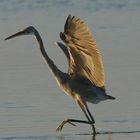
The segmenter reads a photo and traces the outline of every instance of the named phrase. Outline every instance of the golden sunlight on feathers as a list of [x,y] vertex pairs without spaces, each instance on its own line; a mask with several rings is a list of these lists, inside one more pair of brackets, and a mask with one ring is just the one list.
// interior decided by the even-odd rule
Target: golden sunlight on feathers
[[102,59],[98,49],[96,48],[96,44],[95,40],[89,30],[86,24],[78,18],[77,18],[74,16],[69,15],[66,21],[64,28],[64,33],[61,33],[60,37],[66,44],[66,45],[69,49],[74,61],[74,63],[70,63],[70,65],[74,65],[75,66],[70,66],[68,67],[72,70],[69,70],[69,74],[70,74],[76,77],[82,77],[89,80],[91,82],[95,85],[99,87],[104,87],[105,83],[104,72],[103,64],[102,63]]

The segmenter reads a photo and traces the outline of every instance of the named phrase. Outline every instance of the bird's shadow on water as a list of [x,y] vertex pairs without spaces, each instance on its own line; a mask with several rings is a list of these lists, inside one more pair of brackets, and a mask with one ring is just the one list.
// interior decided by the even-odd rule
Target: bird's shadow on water
[[106,131],[101,132],[97,132],[97,135],[110,134],[127,134],[136,133],[140,133],[140,130],[134,130],[130,131],[114,131],[104,132]]
[[[6,137],[0,138],[0,140],[30,140],[28,139],[33,140],[37,139],[40,140],[47,140],[51,139],[55,140],[53,139],[57,140],[55,139],[60,140],[64,140],[69,138],[71,137],[75,138],[74,137],[74,135],[76,136],[80,135],[78,136],[91,136],[90,140],[96,140],[96,136],[97,136],[100,135],[108,135],[112,134],[110,135],[117,134],[127,134],[140,133],[140,130],[134,130],[132,131],[105,131],[97,132],[97,133],[95,137],[94,137],[92,133],[83,133],[75,134],[72,136],[70,135],[52,136],[33,136],[17,137]],[[111,136],[110,138],[109,136],[108,140],[112,140]],[[82,137],[81,139],[83,139]],[[76,138],[77,140],[77,137]]]
[[[96,136],[97,135],[101,135],[110,134],[127,134],[136,133],[140,133],[140,130],[133,130],[131,131],[105,131],[97,132]],[[91,133],[82,133],[80,134],[76,134],[79,135],[94,135]]]
[[[140,133],[140,130],[134,130],[130,131],[105,131],[97,132],[97,133],[95,137],[94,137],[92,133],[80,133],[75,135],[91,135],[92,136],[91,140],[96,140],[96,136],[97,136],[100,135],[107,135],[120,134],[131,134]],[[108,139],[110,140],[110,138]]]

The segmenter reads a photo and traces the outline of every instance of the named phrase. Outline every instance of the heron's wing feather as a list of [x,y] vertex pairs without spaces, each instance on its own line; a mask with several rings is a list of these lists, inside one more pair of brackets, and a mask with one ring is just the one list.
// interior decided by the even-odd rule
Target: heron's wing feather
[[68,73],[72,73],[73,71],[72,70],[74,69],[75,65],[73,58],[68,47],[60,42],[56,42],[56,46],[57,44],[62,50],[66,56],[69,66],[68,64]]
[[71,17],[71,15],[69,15],[66,21],[64,28],[64,33],[61,34],[63,35],[60,35],[61,38],[66,44],[69,48],[73,59],[75,64],[74,63],[74,67],[69,67],[70,69],[69,71],[74,75],[80,77],[86,78],[87,79],[97,86],[102,87],[104,86],[105,82],[104,74],[104,70],[100,53],[98,49],[96,47],[96,43],[86,24],[78,18],[74,17],[76,16]]
[[70,60],[70,53],[68,49],[68,47],[65,47],[67,46],[60,42],[55,42],[56,45],[59,46],[66,56],[66,57],[68,61],[69,64],[70,62],[69,63]]

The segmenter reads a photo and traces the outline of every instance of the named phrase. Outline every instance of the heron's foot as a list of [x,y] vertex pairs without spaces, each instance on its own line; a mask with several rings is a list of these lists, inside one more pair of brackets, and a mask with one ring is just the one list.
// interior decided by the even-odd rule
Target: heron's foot
[[66,123],[68,123],[74,126],[77,126],[73,123],[72,123],[70,119],[66,119],[68,120],[65,120],[60,124],[56,130],[57,131],[61,131]]

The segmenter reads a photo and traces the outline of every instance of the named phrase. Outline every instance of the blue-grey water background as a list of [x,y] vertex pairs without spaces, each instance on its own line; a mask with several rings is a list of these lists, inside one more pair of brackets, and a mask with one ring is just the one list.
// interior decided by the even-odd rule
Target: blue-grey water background
[[71,140],[75,139],[88,140],[92,140],[91,129],[88,125],[78,124],[77,127],[66,125],[62,132],[56,132],[55,129],[63,119],[67,118],[86,119],[73,100],[61,92],[43,60],[37,47],[35,39],[31,36],[19,37],[15,39],[4,42],[4,38],[30,25],[32,25],[36,27],[42,36],[47,52],[61,70],[67,71],[67,62],[65,57],[59,48],[53,44],[56,41],[60,41],[59,36],[59,32],[63,31],[63,27],[68,14],[71,14],[81,18],[87,23],[97,42],[97,46],[100,50],[103,57],[103,62],[105,67],[106,83],[106,87],[109,94],[116,97],[116,101],[109,101],[103,102],[97,105],[89,104],[89,107],[95,118],[97,130],[100,132],[115,132],[116,134],[97,135],[95,140],[136,140],[140,138],[140,66],[140,0],[0,0],[0,139],[11,139],[22,140],[26,139],[57,140]]

